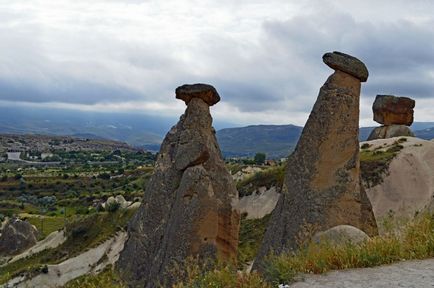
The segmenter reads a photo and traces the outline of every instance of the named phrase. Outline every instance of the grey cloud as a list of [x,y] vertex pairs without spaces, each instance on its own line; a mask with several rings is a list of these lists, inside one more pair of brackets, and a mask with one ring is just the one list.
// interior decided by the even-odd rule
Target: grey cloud
[[[381,11],[375,11],[375,18],[360,18],[357,11],[339,9],[342,2],[302,0],[303,5],[315,8],[307,13],[301,11],[297,16],[284,20],[273,20],[272,15],[262,24],[259,35],[246,36],[250,31],[224,31],[217,29],[204,29],[194,38],[174,33],[173,37],[186,37],[185,46],[179,47],[174,43],[154,43],[145,39],[138,28],[137,40],[126,40],[119,35],[105,30],[113,24],[109,21],[97,25],[100,18],[91,18],[89,27],[82,27],[73,35],[66,35],[52,27],[55,39],[48,39],[40,28],[32,26],[32,19],[19,19],[25,23],[17,28],[6,27],[0,28],[0,100],[39,102],[49,101],[90,104],[101,102],[114,102],[144,100],[162,102],[173,101],[173,89],[182,83],[207,82],[216,86],[224,102],[244,112],[275,111],[279,113],[309,112],[321,85],[332,71],[322,63],[321,57],[324,52],[337,50],[357,56],[366,63],[370,72],[370,79],[363,86],[363,97],[373,99],[378,93],[388,93],[419,98],[434,98],[434,21],[427,19],[416,24],[405,19],[406,6],[418,6],[407,1],[389,1],[389,5],[381,4]],[[225,1],[232,10],[242,10],[250,1],[236,2]],[[380,17],[390,7],[390,13],[402,13],[403,17]],[[123,3],[139,4],[153,1],[124,0]],[[286,1],[274,1],[272,5],[283,5]],[[357,1],[349,1],[348,6],[355,5]],[[210,6],[209,12],[218,8]],[[424,10],[420,7],[416,7],[419,12]],[[371,2],[374,10],[376,2]],[[234,30],[238,24],[233,23]]]
[[20,83],[0,80],[0,100],[23,102],[33,102],[37,103],[50,102],[56,102],[76,104],[93,104],[101,102],[121,102],[130,100],[139,100],[143,98],[142,94],[120,87],[103,85],[89,82],[75,81],[68,79],[68,81],[63,80],[50,86],[41,86],[36,83]]

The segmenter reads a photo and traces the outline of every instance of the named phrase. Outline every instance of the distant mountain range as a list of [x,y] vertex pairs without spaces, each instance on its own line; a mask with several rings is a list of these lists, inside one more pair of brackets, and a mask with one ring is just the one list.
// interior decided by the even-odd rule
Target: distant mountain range
[[217,131],[217,138],[223,154],[227,157],[251,156],[258,152],[263,152],[267,154],[267,157],[272,158],[282,157],[294,149],[299,137],[300,137],[303,127],[292,125],[253,125],[251,126],[236,128],[228,128]]
[[[158,151],[161,142],[170,127],[178,121],[176,117],[171,118],[133,113],[115,113],[80,111],[63,109],[24,108],[14,107],[0,107],[0,133],[56,135],[66,135],[92,139],[107,139],[125,142],[133,146],[147,149],[151,151]],[[266,153],[268,158],[275,158],[286,157],[294,148],[302,131],[303,127],[292,125],[252,125],[252,126],[222,129],[217,131],[218,142],[225,157],[233,157],[252,156],[258,152]],[[434,122],[416,122],[411,126],[417,137],[425,139],[434,139]],[[364,127],[360,129],[361,142],[367,138],[373,127]],[[218,122],[213,123],[217,130],[221,127],[231,127],[235,124]]]
[[177,120],[138,114],[92,112],[61,109],[38,109],[10,107],[0,107],[0,133],[27,134],[60,135],[67,135],[93,139],[107,139],[125,142],[134,146],[142,146],[148,144],[159,144],[162,140],[164,131],[167,131],[172,123]]
[[[255,125],[245,127],[224,129],[217,131],[217,137],[223,154],[227,157],[249,157],[253,156],[258,152],[266,153],[268,158],[274,159],[288,156],[295,147],[297,143],[298,139],[301,134],[303,127],[291,125]],[[434,138],[434,122],[415,122],[411,127],[414,132],[416,137],[429,140]],[[359,137],[360,141],[365,141],[368,137],[374,127],[361,127]]]
[[[32,134],[72,136],[93,139],[107,139],[124,142],[136,147],[145,148],[158,151],[160,144],[168,130],[178,121],[178,117],[165,117],[153,115],[147,115],[138,113],[81,111],[65,109],[32,108],[24,107],[0,107],[0,133],[19,134]],[[216,129],[234,126],[234,124],[216,121],[215,125]]]

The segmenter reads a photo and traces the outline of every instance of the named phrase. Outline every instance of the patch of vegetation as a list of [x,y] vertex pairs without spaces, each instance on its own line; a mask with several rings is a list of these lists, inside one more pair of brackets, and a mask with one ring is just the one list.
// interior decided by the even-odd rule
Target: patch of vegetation
[[262,242],[263,237],[268,223],[271,216],[271,213],[260,219],[246,219],[245,215],[242,215],[239,238],[238,255],[238,266],[241,270],[252,261],[253,261]]
[[28,221],[38,229],[40,235],[39,236],[39,240],[43,239],[51,233],[55,231],[57,231],[63,229],[67,220],[63,217],[38,216],[30,216],[26,217]]
[[273,167],[263,171],[258,172],[247,178],[237,183],[237,189],[239,192],[239,196],[242,197],[250,195],[258,188],[262,186],[269,188],[272,186],[281,187],[284,179],[285,165],[278,166]]
[[[363,149],[360,153],[360,163],[361,175],[363,180],[369,187],[373,187],[382,183],[384,174],[388,173],[389,164],[403,147],[403,146],[399,144],[399,140],[396,142],[386,150],[378,149],[373,150],[369,150]],[[400,139],[406,139],[405,137]]]
[[323,273],[332,270],[371,267],[407,260],[430,258],[434,256],[434,215],[427,214],[411,223],[406,227],[402,235],[393,234],[389,234],[385,236],[378,236],[359,245],[349,244],[341,246],[336,246],[325,243],[316,244],[312,243],[306,248],[294,253],[285,254],[275,257],[270,257],[266,266],[267,270],[264,276],[271,284],[284,283],[291,283],[296,275],[300,273]]
[[271,286],[256,272],[249,273],[236,271],[238,270],[230,265],[214,264],[214,268],[210,269],[209,264],[205,265],[201,265],[196,261],[192,260],[188,260],[184,267],[183,275],[185,280],[174,285],[173,288],[271,288]]
[[266,270],[264,275],[239,273],[230,266],[221,266],[206,272],[197,265],[190,265],[186,267],[187,278],[184,282],[176,285],[177,288],[196,287],[256,287],[267,288],[275,287],[280,284],[291,284],[299,274],[318,274],[333,270],[370,267],[393,263],[399,261],[430,258],[434,257],[434,215],[426,214],[407,225],[402,233],[375,237],[358,245],[349,243],[341,246],[332,245],[326,242],[309,244],[298,252],[269,257],[265,266]]
[[367,149],[371,147],[371,144],[367,143],[365,143],[361,145],[361,149]]
[[14,277],[21,275],[27,275],[47,264],[56,264],[82,253],[88,249],[95,247],[114,235],[118,231],[126,228],[128,222],[136,210],[134,209],[120,210],[114,213],[96,213],[91,215],[78,217],[75,221],[69,223],[65,226],[67,239],[62,245],[54,249],[46,250],[42,252],[9,264],[0,268],[0,285]]
[[266,154],[264,153],[256,153],[254,157],[254,161],[256,165],[261,165],[265,163],[266,158]]
[[125,288],[127,287],[122,281],[117,273],[113,270],[111,266],[109,266],[100,273],[96,275],[91,274],[80,277],[69,282],[63,288],[98,288],[102,287],[107,288]]
[[226,167],[232,176],[233,175],[237,173],[237,172],[242,171],[243,165],[242,165],[238,163],[228,163],[227,162]]

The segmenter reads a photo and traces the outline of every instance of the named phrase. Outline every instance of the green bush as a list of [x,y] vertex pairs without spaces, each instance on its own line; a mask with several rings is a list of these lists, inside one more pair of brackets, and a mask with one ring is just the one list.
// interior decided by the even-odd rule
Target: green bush
[[117,211],[120,207],[120,203],[116,202],[110,202],[112,203],[107,203],[105,208],[107,212],[113,213]]

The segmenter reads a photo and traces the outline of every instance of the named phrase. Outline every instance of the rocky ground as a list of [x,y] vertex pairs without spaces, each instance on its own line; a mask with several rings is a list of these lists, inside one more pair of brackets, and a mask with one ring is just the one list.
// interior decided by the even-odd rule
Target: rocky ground
[[380,288],[413,287],[417,288],[426,287],[434,287],[434,259],[414,261],[403,262],[391,265],[372,268],[356,269],[340,271],[336,271],[323,275],[306,276],[305,280],[294,284],[289,287],[294,288],[344,288],[350,287],[355,288]]

